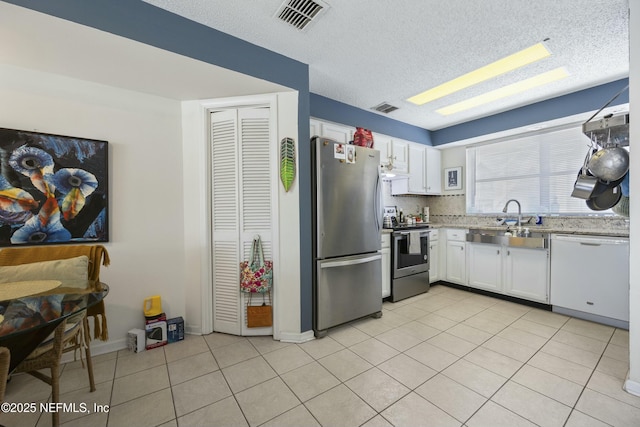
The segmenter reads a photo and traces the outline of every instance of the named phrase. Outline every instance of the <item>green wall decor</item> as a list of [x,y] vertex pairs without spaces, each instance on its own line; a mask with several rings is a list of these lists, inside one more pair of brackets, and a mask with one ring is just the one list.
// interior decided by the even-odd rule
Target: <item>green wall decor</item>
[[295,149],[295,139],[286,137],[281,140],[280,147],[280,177],[286,192],[288,192],[295,178],[296,172]]

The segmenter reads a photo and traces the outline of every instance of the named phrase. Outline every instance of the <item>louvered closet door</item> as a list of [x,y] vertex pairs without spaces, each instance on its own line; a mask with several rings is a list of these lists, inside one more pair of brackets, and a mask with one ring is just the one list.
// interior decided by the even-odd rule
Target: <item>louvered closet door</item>
[[[246,328],[246,301],[239,291],[239,261],[249,258],[251,245],[254,235],[259,234],[262,240],[265,259],[272,259],[272,177],[270,145],[269,108],[244,108],[212,113],[212,193],[213,263],[213,305],[214,331],[240,335],[272,335],[272,328]],[[251,300],[254,305],[262,305],[262,296]]]
[[236,110],[213,113],[211,117],[212,167],[212,210],[213,246],[212,250],[213,260],[212,264],[213,282],[213,314],[214,330],[237,335],[241,333],[239,304],[240,306],[239,283],[239,227],[238,214],[239,210],[238,189],[238,149],[237,114]]
[[[271,192],[274,184],[271,178],[271,157],[269,123],[269,108],[251,108],[238,110],[240,146],[240,180],[239,184],[240,194],[240,237],[243,259],[247,259],[250,255],[251,243],[256,234],[261,236],[265,259],[272,260],[272,201]],[[242,335],[272,335],[272,328],[246,328],[246,304],[247,295],[243,296],[241,313],[242,321]],[[263,301],[263,295],[251,299],[251,305],[261,305]]]

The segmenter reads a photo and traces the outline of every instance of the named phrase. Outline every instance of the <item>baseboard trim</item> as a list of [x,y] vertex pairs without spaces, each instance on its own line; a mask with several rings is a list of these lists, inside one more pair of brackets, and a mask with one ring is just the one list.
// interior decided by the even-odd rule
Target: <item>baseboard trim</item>
[[462,290],[503,300],[520,304],[529,306],[547,311],[552,311],[552,305],[530,300],[520,298],[509,295],[493,292],[468,286],[445,281],[438,281],[431,284],[432,287],[437,284]]
[[603,324],[614,327],[622,329],[629,330],[629,322],[627,321],[611,318],[594,314],[566,308],[563,307],[553,306],[553,312],[581,319]]
[[[90,348],[92,357],[125,349],[127,349],[127,338],[115,340],[110,340],[106,342],[101,341],[97,340],[92,340]],[[67,363],[72,362],[76,360],[80,360],[80,356],[77,352],[74,358],[74,352],[67,352],[69,353],[64,353],[61,359],[61,363]],[[84,352],[82,356],[84,359]]]
[[296,333],[280,332],[279,337],[281,342],[285,342],[294,343],[298,344],[313,340],[315,338],[313,330],[300,333]]
[[631,394],[636,396],[640,396],[640,382],[632,381],[634,380],[627,379],[624,384],[624,390]]

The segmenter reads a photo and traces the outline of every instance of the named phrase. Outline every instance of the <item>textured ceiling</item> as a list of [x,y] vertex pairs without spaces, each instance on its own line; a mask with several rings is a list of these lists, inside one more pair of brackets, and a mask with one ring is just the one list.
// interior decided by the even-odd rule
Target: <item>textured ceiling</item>
[[[304,31],[300,31],[273,17],[283,0],[184,0],[144,0],[151,4],[310,65],[310,91],[366,110],[382,102],[388,102],[400,108],[387,117],[425,128],[435,130],[619,79],[629,75],[628,0],[451,0],[447,1],[421,0],[376,1],[366,0],[323,0],[331,6]],[[421,106],[408,103],[406,98],[548,38],[547,45],[554,55],[539,62]],[[434,111],[439,108],[561,66],[567,67],[570,77],[537,89],[464,112],[444,117]]]

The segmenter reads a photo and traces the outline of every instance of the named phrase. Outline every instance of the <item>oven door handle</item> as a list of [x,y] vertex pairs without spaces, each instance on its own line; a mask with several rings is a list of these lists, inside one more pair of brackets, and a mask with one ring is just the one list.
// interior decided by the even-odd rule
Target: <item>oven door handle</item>
[[368,257],[355,259],[339,261],[329,262],[320,263],[320,268],[328,268],[346,266],[355,265],[370,262],[381,259],[383,255],[379,254]]

